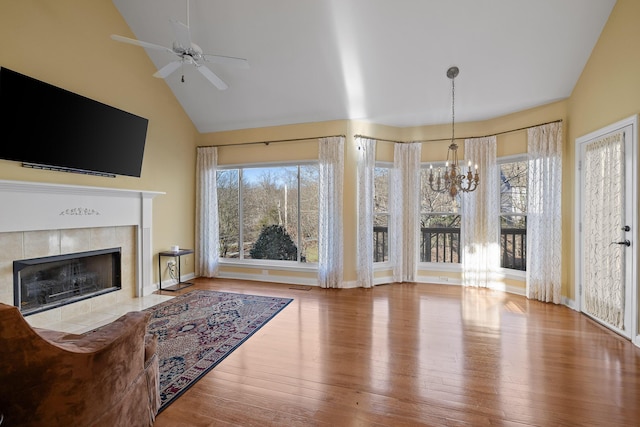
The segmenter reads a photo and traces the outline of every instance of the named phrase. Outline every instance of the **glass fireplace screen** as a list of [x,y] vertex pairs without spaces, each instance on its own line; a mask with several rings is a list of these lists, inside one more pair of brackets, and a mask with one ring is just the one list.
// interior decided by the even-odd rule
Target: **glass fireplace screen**
[[24,315],[32,314],[74,302],[121,289],[121,247],[108,249],[22,260],[13,261],[14,293],[14,302]]

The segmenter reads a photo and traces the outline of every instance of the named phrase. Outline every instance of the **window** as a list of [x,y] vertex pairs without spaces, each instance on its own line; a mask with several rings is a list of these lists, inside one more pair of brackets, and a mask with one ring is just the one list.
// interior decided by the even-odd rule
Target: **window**
[[221,169],[217,173],[220,246],[220,258],[259,259],[301,262],[318,262],[318,166],[313,164]]
[[501,267],[506,268],[526,271],[526,223],[527,201],[527,183],[528,165],[526,159],[512,159],[505,161],[499,162],[500,183],[500,223]]
[[[420,262],[447,263],[460,263],[460,216],[458,212],[458,199],[452,199],[447,191],[442,193],[431,190],[429,183],[429,168],[422,167],[421,172],[421,213]],[[444,164],[434,165],[434,169],[444,168]]]
[[373,234],[374,242],[373,246],[374,252],[374,262],[383,262],[388,261],[388,236],[389,214],[389,190],[390,166],[386,165],[380,165],[375,167],[374,172],[374,199],[373,208],[374,212],[373,227],[374,227]]

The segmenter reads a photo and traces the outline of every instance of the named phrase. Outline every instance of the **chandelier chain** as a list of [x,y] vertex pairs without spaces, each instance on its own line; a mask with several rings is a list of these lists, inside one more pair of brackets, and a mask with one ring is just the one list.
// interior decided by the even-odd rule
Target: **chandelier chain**
[[455,141],[455,79],[459,72],[458,67],[450,67],[447,71],[447,77],[451,79],[451,100],[452,117],[451,128],[451,143],[448,148],[444,174],[441,173],[440,168],[437,171],[437,175],[434,175],[431,165],[428,180],[431,190],[438,193],[448,193],[453,199],[461,192],[466,193],[476,191],[479,181],[478,165],[475,166],[475,175],[472,171],[471,166],[471,161],[469,161],[468,171],[465,172],[460,168],[457,150],[458,146]]
[[451,140],[453,144],[455,141],[455,78],[451,78],[452,86],[452,138]]

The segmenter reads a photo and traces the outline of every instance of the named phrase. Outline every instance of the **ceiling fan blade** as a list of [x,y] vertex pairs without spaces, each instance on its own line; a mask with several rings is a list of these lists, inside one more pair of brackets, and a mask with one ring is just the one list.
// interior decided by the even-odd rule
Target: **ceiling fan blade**
[[153,74],[153,77],[161,78],[165,78],[167,77],[181,66],[182,62],[180,61],[173,61],[163,67]]
[[192,46],[189,27],[179,21],[171,19],[170,21],[173,27],[177,42],[181,44],[184,49],[190,49]]
[[239,67],[240,68],[249,68],[249,63],[246,59],[226,56],[205,54],[203,57],[205,61],[213,63],[225,64]]
[[215,86],[220,90],[224,90],[228,88],[228,85],[223,81],[215,74],[211,70],[205,66],[198,66],[197,68],[200,73],[206,78]]
[[146,42],[118,35],[112,34],[111,37],[113,40],[130,44],[146,48],[157,50],[165,51],[170,53],[174,52],[169,48],[151,43]]

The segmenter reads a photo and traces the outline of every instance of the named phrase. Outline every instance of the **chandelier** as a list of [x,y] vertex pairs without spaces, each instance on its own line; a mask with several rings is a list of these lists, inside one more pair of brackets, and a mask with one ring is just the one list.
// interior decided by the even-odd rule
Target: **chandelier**
[[471,192],[476,190],[479,182],[478,167],[476,163],[475,168],[475,176],[472,172],[471,165],[471,161],[469,161],[466,174],[460,170],[457,151],[458,147],[455,141],[455,78],[459,73],[459,68],[454,66],[448,69],[446,75],[451,80],[452,106],[452,131],[451,142],[448,148],[447,159],[443,174],[439,168],[434,177],[433,166],[430,166],[429,181],[429,185],[432,190],[439,193],[443,193],[447,192],[454,199],[459,192]]

